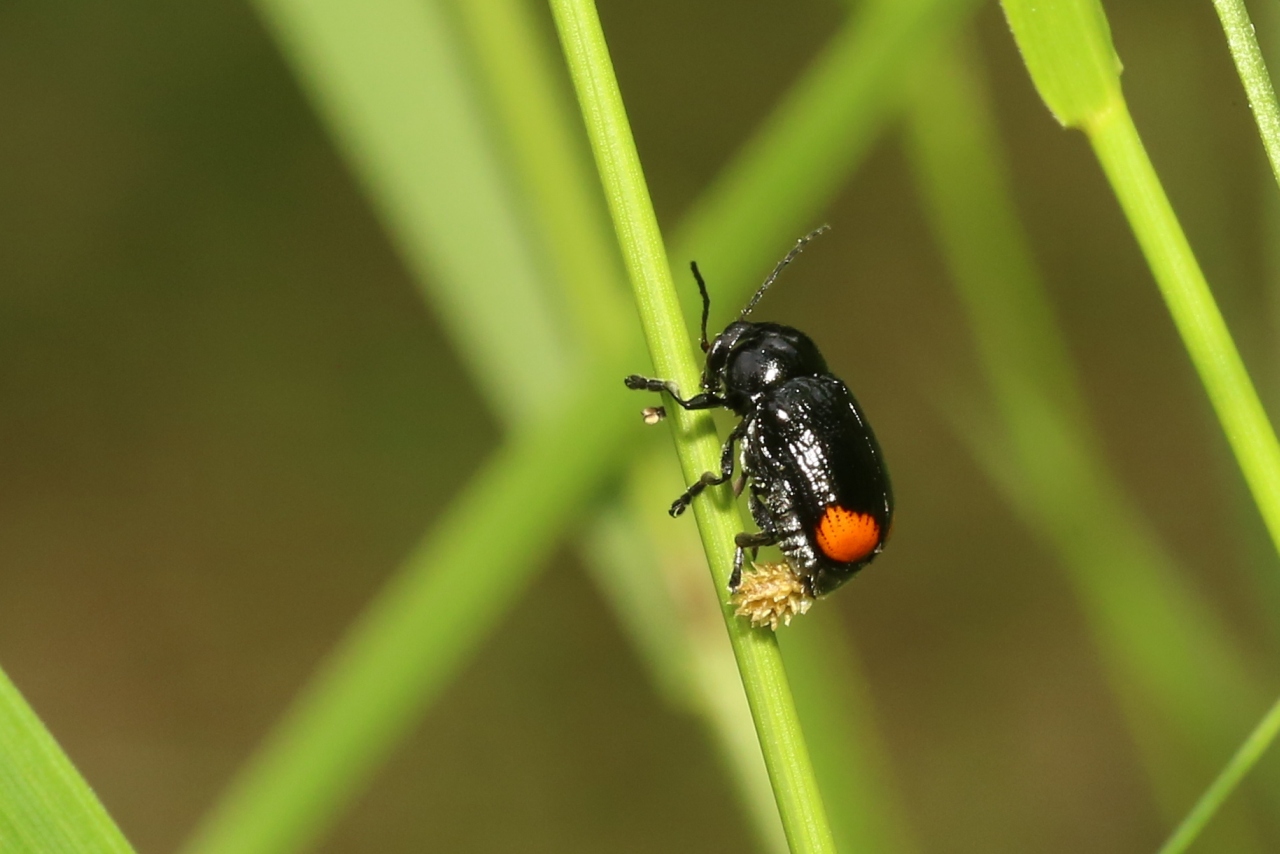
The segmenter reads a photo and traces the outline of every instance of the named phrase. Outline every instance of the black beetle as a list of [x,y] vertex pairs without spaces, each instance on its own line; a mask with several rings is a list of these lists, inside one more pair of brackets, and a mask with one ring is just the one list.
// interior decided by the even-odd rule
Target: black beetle
[[840,586],[882,551],[893,520],[893,496],[881,449],[862,410],[845,384],[831,373],[813,341],[796,328],[744,320],[779,275],[814,237],[828,229],[824,226],[802,238],[774,269],[736,319],[709,344],[706,329],[711,299],[695,262],[690,265],[703,301],[701,347],[706,354],[701,393],[684,400],[674,382],[634,375],[625,379],[628,389],[665,392],[686,411],[724,407],[742,417],[723,446],[720,472],[707,472],[672,503],[671,516],[679,516],[705,487],[726,483],[734,473],[734,443],[740,442],[743,479],[734,485],[736,494],[750,478],[749,506],[760,532],[738,534],[730,590],[736,590],[741,582],[745,550],[777,544],[810,597],[822,596]]

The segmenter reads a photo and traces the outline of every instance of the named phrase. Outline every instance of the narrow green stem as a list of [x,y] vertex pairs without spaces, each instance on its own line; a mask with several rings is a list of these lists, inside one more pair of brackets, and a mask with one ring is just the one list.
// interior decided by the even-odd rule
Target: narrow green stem
[[[1085,130],[1140,245],[1240,467],[1275,547],[1280,551],[1280,446],[1224,321],[1145,150],[1127,108],[1120,84],[1120,64],[1112,44],[1106,17],[1099,0],[1002,0],[1006,15],[1031,77],[1045,102],[1063,124]],[[1221,800],[1205,801],[1210,814]]]
[[[765,853],[784,854],[788,848],[732,651],[725,641],[715,601],[706,595],[701,544],[693,527],[673,524],[663,509],[684,484],[667,449],[653,446],[630,468],[625,504],[616,499],[598,509],[579,538],[583,566],[611,607],[662,697],[674,708],[693,715],[704,725]],[[640,338],[616,242],[575,103],[558,84],[563,62],[556,43],[543,39],[529,0],[452,0],[460,25],[474,51],[476,72],[488,83],[496,126],[525,196],[530,222],[555,273],[545,288],[552,298],[559,296],[582,362]],[[539,361],[526,359],[512,370],[538,372]],[[543,397],[544,405],[555,407],[555,398]]]
[[1277,700],[1211,785],[1203,794],[1175,831],[1160,849],[1158,854],[1180,854],[1188,848],[1243,778],[1258,761],[1280,732],[1280,700]]
[[1110,109],[1097,113],[1085,123],[1086,132],[1124,210],[1227,437],[1276,549],[1280,552],[1280,445],[1200,268],[1151,163],[1123,99],[1115,99]]
[[[688,391],[697,388],[698,369],[667,262],[666,255],[597,13],[592,0],[552,0],[552,8],[635,293],[655,369]],[[694,510],[758,734],[786,835],[793,852],[834,852],[834,844],[775,638],[771,632],[752,629],[736,618],[722,595],[730,575],[734,536],[743,524],[729,490],[721,487],[695,503]],[[711,417],[705,413],[687,413],[673,406],[671,422],[684,475],[690,481],[718,465],[719,443]]]
[[1224,30],[1232,56],[1252,110],[1275,178],[1280,183],[1280,108],[1256,36],[1255,29],[1250,19],[1243,0],[1214,0],[1214,5]]
[[[468,616],[452,609],[441,622],[438,601],[416,596],[416,614],[387,606],[390,591],[375,602],[337,646],[204,821],[186,851],[243,853],[288,851],[323,834],[420,710],[440,691],[483,636],[486,626],[467,619],[464,632],[454,632],[453,618]],[[406,85],[404,69],[421,59],[437,60],[410,35],[413,18],[391,13],[431,10],[421,3],[380,9],[385,15],[358,14],[331,0],[322,5],[294,0],[259,0],[299,77],[312,88],[323,115],[352,158],[376,198],[388,193],[381,206],[399,235],[430,229],[426,208],[434,194],[401,151],[421,144],[417,137],[395,144],[381,138],[422,107],[410,93],[405,99],[388,97]],[[891,86],[905,57],[915,55],[919,40],[947,27],[949,16],[925,16],[923,29],[885,26],[876,33],[887,42],[883,51],[863,52],[858,42],[837,39],[848,55],[834,60],[842,74],[823,75],[822,86],[849,99],[846,118],[832,128],[799,116],[797,125],[814,130],[814,137],[796,138],[787,131],[796,96],[813,88],[812,68],[776,110],[757,147],[770,155],[751,157],[749,167],[729,166],[735,180],[717,183],[712,198],[732,196],[736,204],[768,220],[804,221],[866,152],[867,124],[879,128],[883,115],[865,105],[884,86]],[[570,440],[562,442],[549,432],[514,455],[519,463],[511,467],[512,448],[501,450],[484,477],[494,477],[499,465],[510,465],[499,490],[493,483],[492,506],[512,508],[512,523],[537,510],[538,538],[559,536],[567,526],[573,508],[549,496],[538,479],[576,466],[580,455],[593,454],[581,471],[583,491],[594,489],[622,463],[625,435],[635,435],[635,404],[617,381],[645,359],[638,342],[633,351],[599,356],[599,374],[557,407],[556,422]],[[537,549],[523,549],[517,556],[487,546],[493,518],[468,490],[443,517],[436,531],[454,544],[470,542],[483,548],[471,553],[427,548],[409,558],[392,584],[466,588],[466,601],[482,604],[485,624],[492,626],[538,560]],[[844,150],[847,158],[830,181],[779,195],[772,176],[788,162],[808,159],[814,150]],[[423,627],[414,649],[433,649],[437,654],[403,659],[400,648],[362,640],[375,632],[394,634],[381,620]],[[677,238],[677,244],[736,259],[733,248],[719,246],[733,237],[728,230],[710,227],[708,239]],[[585,427],[590,437],[602,418],[616,432],[613,455],[598,456],[579,434]],[[745,275],[712,281],[712,292],[736,304],[750,288]],[[375,680],[380,690],[363,698],[359,717],[345,718],[346,690]],[[397,203],[406,181],[423,190],[418,203]],[[519,470],[532,459],[541,460],[544,474],[530,478]],[[441,121],[434,113],[412,128],[432,128]],[[501,307],[479,292],[480,311]],[[805,97],[812,109],[831,110],[829,103]],[[625,407],[623,421],[607,415],[615,404]],[[974,0],[915,0],[937,6]],[[708,207],[724,211],[733,206],[714,201]],[[395,164],[374,164],[374,154]],[[498,398],[498,384],[483,384]]]
[[[1266,702],[1229,631],[1208,602],[1188,585],[1174,555],[1166,548],[1106,462],[1016,206],[976,51],[958,43],[921,68],[909,105],[907,142],[924,206],[943,251],[1004,429],[961,430],[996,485],[1004,490],[1012,508],[1051,546],[1074,588],[1161,805],[1177,818],[1194,788]],[[1171,726],[1152,726],[1152,712]]]
[[881,729],[867,678],[855,645],[837,610],[816,609],[779,636],[805,731],[816,740],[820,737],[822,749],[814,752],[814,762],[826,801],[830,806],[833,833],[842,850],[876,852],[880,854],[911,854],[921,850],[898,792],[892,759],[884,742],[875,736]]

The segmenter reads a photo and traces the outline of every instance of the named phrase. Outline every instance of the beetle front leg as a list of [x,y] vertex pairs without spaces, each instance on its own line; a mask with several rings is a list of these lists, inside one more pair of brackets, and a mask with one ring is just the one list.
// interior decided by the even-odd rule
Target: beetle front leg
[[639,375],[630,375],[624,379],[625,386],[632,390],[638,390],[654,392],[665,392],[681,407],[690,411],[716,408],[725,406],[725,401],[716,394],[704,392],[687,399],[681,398],[677,384],[673,381],[646,377]]

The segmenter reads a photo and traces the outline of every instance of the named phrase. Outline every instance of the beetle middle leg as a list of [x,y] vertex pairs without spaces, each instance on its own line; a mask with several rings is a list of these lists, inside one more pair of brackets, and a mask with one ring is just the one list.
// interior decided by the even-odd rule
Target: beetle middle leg
[[694,498],[706,488],[724,483],[732,477],[734,469],[734,452],[735,444],[744,433],[748,422],[744,420],[737,425],[729,435],[722,449],[719,472],[709,471],[704,474],[673,502],[669,512],[672,517],[678,517],[686,510]]

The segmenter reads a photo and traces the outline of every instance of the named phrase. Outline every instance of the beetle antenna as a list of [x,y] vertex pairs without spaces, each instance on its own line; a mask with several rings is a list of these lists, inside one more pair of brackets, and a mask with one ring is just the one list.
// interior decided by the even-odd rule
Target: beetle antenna
[[830,229],[830,225],[824,224],[806,235],[798,239],[795,245],[777,265],[757,291],[740,314],[740,319],[745,318],[754,308],[769,287],[773,284],[780,274],[803,250],[806,245],[812,240]]
[[704,281],[695,260],[690,265],[692,273],[698,285],[702,301],[701,332],[701,348],[704,353],[708,352],[710,348],[707,332],[710,304],[710,298]]

